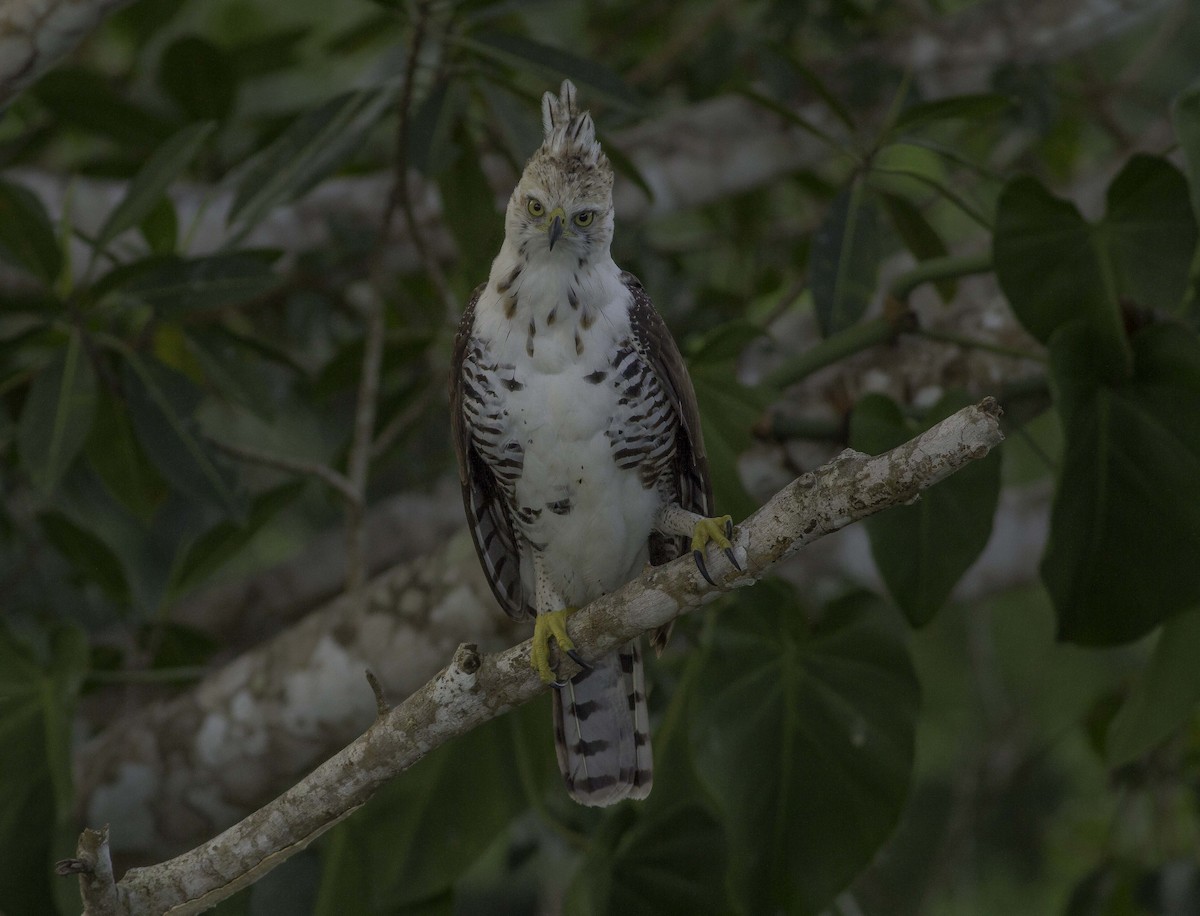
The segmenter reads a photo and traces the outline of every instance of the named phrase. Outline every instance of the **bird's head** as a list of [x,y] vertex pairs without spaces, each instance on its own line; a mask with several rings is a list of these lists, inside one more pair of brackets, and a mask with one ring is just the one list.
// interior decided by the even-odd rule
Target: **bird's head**
[[506,229],[509,240],[531,257],[571,257],[585,260],[608,252],[613,232],[613,171],[595,136],[595,128],[589,113],[576,108],[575,88],[569,80],[564,80],[558,97],[548,91],[542,99],[544,142],[528,162],[507,207]]

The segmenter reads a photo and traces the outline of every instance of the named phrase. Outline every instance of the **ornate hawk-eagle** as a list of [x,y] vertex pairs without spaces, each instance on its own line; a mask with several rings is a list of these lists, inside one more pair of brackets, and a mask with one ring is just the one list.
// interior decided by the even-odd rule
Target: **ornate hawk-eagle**
[[[637,278],[617,267],[609,252],[614,229],[612,169],[597,140],[591,116],[576,109],[574,85],[565,80],[558,97],[546,92],[543,101],[544,144],[533,154],[507,205],[505,238],[486,284],[476,289],[460,322],[450,375],[453,431],[467,516],[481,562],[500,605],[514,618],[535,617],[533,665],[545,682],[554,683],[554,732],[558,761],[570,795],[583,804],[604,805],[649,794],[652,762],[639,640],[589,664],[577,655],[564,627],[568,613],[634,578],[648,562],[661,563],[678,555],[689,544],[705,578],[704,548],[712,540],[737,564],[730,546],[730,517],[711,518],[711,490],[694,391],[676,344]],[[571,680],[559,683],[550,660],[550,640],[585,668]],[[654,641],[660,650],[667,634],[660,631]]]

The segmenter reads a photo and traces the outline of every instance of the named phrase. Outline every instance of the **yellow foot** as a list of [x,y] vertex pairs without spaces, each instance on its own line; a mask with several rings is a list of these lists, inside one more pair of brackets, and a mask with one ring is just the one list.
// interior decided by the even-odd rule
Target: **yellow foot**
[[722,548],[730,563],[739,571],[743,570],[732,548],[731,538],[733,534],[732,516],[726,515],[721,517],[700,519],[694,527],[691,547],[694,560],[702,576],[715,587],[716,583],[708,573],[704,559],[705,546],[712,541]]
[[574,644],[567,634],[566,625],[567,617],[576,611],[577,607],[567,607],[557,611],[537,614],[534,621],[534,631],[531,654],[531,665],[545,684],[560,684],[556,673],[550,663],[550,641],[552,637],[557,644],[560,652],[571,655],[578,663],[583,664],[574,650]]

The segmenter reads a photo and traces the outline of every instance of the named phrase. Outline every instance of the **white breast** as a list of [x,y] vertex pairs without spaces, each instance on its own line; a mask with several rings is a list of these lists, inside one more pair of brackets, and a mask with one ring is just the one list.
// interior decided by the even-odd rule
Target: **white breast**
[[[579,307],[571,308],[561,276],[522,275],[516,314],[506,318],[503,299],[491,282],[477,305],[476,334],[488,343],[489,356],[501,367],[507,366],[519,384],[504,394],[501,422],[505,439],[514,439],[523,449],[523,468],[514,488],[521,528],[529,542],[540,548],[553,584],[567,603],[580,605],[623,584],[646,563],[646,543],[661,500],[657,492],[645,489],[636,471],[618,468],[609,434],[619,398],[609,364],[619,342],[629,339],[628,294],[612,261],[609,267],[568,275],[568,282],[577,283]],[[582,317],[589,310],[595,317],[586,327]],[[529,563],[522,562],[522,575],[529,575]],[[605,373],[605,379],[595,382],[595,373]]]

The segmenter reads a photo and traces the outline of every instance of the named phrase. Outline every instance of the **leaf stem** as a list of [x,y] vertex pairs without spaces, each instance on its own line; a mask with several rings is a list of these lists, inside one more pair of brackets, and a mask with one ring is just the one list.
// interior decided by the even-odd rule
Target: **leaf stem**
[[968,255],[948,255],[930,258],[921,261],[912,269],[896,278],[890,285],[890,294],[900,300],[905,302],[915,289],[926,283],[990,272],[992,268],[991,253],[987,251]]
[[900,333],[915,322],[915,316],[907,308],[903,307],[876,318],[861,322],[826,338],[818,344],[768,374],[764,381],[768,386],[779,389],[800,381],[819,370],[876,345],[892,341]]

